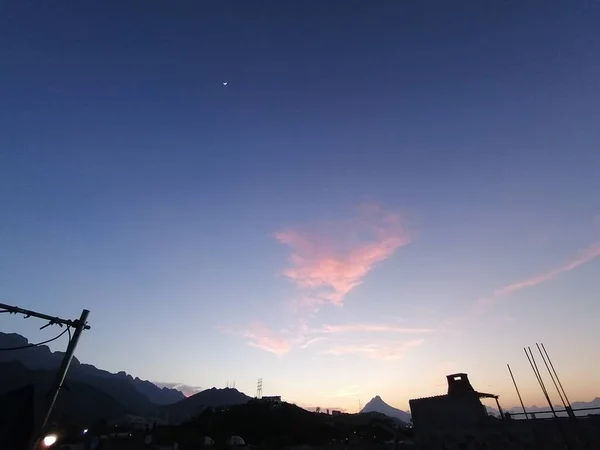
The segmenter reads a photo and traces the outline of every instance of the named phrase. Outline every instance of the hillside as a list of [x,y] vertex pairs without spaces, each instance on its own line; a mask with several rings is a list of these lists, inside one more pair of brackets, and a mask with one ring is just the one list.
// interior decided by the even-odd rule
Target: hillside
[[[161,388],[148,381],[133,377],[124,372],[114,373],[99,369],[92,365],[82,364],[74,356],[68,375],[68,379],[84,383],[99,388],[128,407],[141,413],[157,413],[156,405],[165,405],[175,403],[186,397],[177,389]],[[14,351],[0,351],[0,362],[18,361],[29,369],[50,371],[55,370],[59,367],[64,354],[60,352],[52,352],[47,346],[43,345]],[[26,346],[30,342],[24,337],[17,334],[0,333],[0,349]]]
[[285,403],[276,406],[252,400],[244,404],[222,409],[207,409],[192,422],[188,423],[186,427],[191,428],[201,435],[211,436],[217,442],[222,442],[228,437],[234,435],[240,436],[249,444],[272,443],[276,448],[291,444],[320,444],[331,441],[339,432],[330,424],[331,416],[309,412],[297,406]]
[[[19,389],[11,391],[5,394],[0,394],[0,448],[5,449],[14,449],[25,448],[34,429],[35,421],[34,399],[35,393],[34,385],[26,385]],[[0,371],[7,369],[0,367]]]
[[192,419],[199,414],[206,408],[210,408],[226,406],[238,405],[247,403],[252,398],[234,388],[226,388],[222,389],[212,388],[200,392],[171,405],[165,406],[161,408],[161,417],[168,417],[169,422],[173,423],[177,423]]
[[[65,387],[58,398],[53,415],[53,419],[66,423],[71,423],[83,425],[88,425],[105,418],[118,417],[133,411],[100,389],[91,386],[77,381],[67,380]],[[34,394],[34,410],[37,417],[42,412],[50,389],[54,380],[55,371],[34,370],[28,369],[18,361],[0,363],[0,395],[6,395],[17,390],[32,386]],[[3,409],[12,408],[2,404]],[[21,402],[17,398],[16,405]]]
[[251,398],[247,403],[223,408],[208,408],[195,418],[179,427],[162,427],[156,431],[158,441],[168,442],[175,438],[180,442],[189,444],[189,448],[195,448],[200,437],[209,436],[219,443],[223,443],[232,435],[239,436],[249,445],[263,445],[267,448],[284,448],[291,446],[304,444],[318,446],[335,444],[339,445],[380,444],[391,439],[397,434],[392,420],[378,413],[330,415],[322,413],[311,412],[289,403],[274,404]]

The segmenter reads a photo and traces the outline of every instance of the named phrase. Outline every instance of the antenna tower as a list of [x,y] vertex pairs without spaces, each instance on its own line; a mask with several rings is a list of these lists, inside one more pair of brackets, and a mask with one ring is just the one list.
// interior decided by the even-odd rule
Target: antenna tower
[[263,381],[262,378],[259,378],[257,384],[256,398],[259,399],[263,398],[262,397],[262,385]]

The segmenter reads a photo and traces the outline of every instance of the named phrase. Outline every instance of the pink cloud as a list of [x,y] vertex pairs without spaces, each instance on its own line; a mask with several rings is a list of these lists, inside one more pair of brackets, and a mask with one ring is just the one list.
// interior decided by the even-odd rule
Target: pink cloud
[[287,353],[291,348],[289,341],[275,334],[263,325],[257,324],[252,327],[248,330],[240,333],[249,340],[248,344],[259,349],[279,355]]
[[363,281],[366,275],[379,263],[389,258],[396,250],[410,242],[411,238],[398,214],[387,212],[377,205],[365,205],[359,208],[359,216],[348,223],[342,223],[328,233],[313,233],[294,230],[280,231],[274,235],[280,243],[288,245],[292,250],[289,267],[284,271],[284,275],[295,283],[304,294],[302,303],[312,308],[323,303],[330,303],[338,306],[343,304],[345,296]]
[[371,359],[384,360],[395,360],[402,359],[410,349],[423,343],[423,340],[413,340],[397,343],[379,343],[357,344],[340,345],[334,346],[323,352],[322,354],[339,356],[351,354],[364,356]]
[[596,242],[569,261],[560,266],[548,271],[512,284],[510,284],[494,291],[491,296],[485,298],[478,301],[475,308],[479,311],[491,305],[500,299],[518,291],[545,283],[553,280],[562,274],[575,269],[580,266],[589,262],[600,256],[600,242]]

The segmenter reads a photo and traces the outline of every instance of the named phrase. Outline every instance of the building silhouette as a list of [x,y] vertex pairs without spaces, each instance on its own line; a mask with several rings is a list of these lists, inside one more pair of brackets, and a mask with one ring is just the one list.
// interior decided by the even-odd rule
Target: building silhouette
[[480,426],[490,419],[485,407],[481,402],[481,398],[492,398],[496,400],[500,412],[502,413],[497,395],[478,392],[474,389],[465,373],[447,375],[448,390],[446,395],[441,395],[409,400],[414,428],[420,433],[425,433],[439,431],[446,429],[467,428]]

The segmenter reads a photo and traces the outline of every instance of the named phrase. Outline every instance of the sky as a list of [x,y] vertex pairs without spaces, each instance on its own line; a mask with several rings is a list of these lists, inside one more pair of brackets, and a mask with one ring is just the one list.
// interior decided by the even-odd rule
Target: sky
[[[522,348],[544,342],[571,401],[600,397],[600,360],[594,356],[600,333],[600,57],[600,3],[596,1],[280,1],[128,1],[40,2],[11,0],[0,2],[0,302],[74,319],[86,308],[90,310],[89,325],[76,351],[77,359],[111,371],[125,371],[144,379],[203,387],[235,385],[252,396],[261,377],[264,392],[301,405],[355,410],[375,395],[404,410],[409,399],[445,393],[447,373],[466,372],[477,390],[499,394],[504,408],[519,404],[505,364],[510,364],[527,405],[544,403]],[[34,343],[58,334],[56,326],[40,331],[43,322],[6,314],[0,317],[1,331],[22,333]],[[54,351],[67,347],[64,339],[52,343]]]

